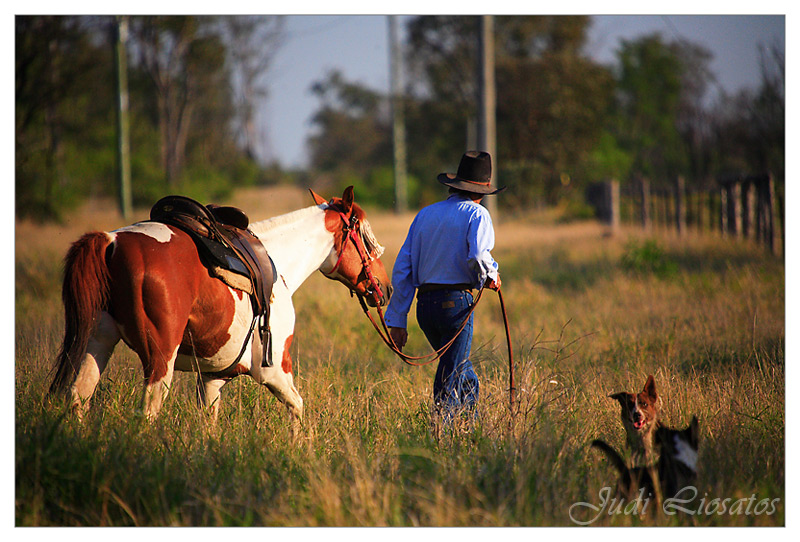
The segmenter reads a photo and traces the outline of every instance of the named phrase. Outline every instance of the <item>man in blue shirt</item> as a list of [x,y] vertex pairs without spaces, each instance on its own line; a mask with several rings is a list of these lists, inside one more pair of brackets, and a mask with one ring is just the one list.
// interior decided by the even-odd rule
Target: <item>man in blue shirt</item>
[[[491,156],[486,152],[470,151],[463,155],[456,174],[443,173],[438,176],[439,182],[450,187],[448,199],[423,208],[416,216],[394,264],[392,279],[394,293],[384,316],[395,344],[402,350],[407,341],[407,314],[417,291],[417,320],[432,347],[437,350],[452,339],[469,312],[473,302],[472,290],[484,286],[497,291],[501,284],[497,265],[490,252],[494,246],[494,231],[489,211],[479,203],[484,196],[502,192],[506,187],[496,189],[491,186]],[[473,331],[473,315],[470,314],[465,327],[453,344],[440,358],[434,382],[434,401],[437,411],[447,420],[462,409],[473,410],[478,401],[479,382],[469,358]]]

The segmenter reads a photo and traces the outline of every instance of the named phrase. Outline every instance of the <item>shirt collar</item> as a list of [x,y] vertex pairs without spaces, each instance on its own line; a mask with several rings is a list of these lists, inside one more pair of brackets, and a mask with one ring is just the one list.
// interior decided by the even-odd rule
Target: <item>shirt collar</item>
[[447,201],[453,200],[454,201],[463,201],[473,203],[475,202],[468,196],[462,194],[454,193],[455,194],[450,194],[447,199]]

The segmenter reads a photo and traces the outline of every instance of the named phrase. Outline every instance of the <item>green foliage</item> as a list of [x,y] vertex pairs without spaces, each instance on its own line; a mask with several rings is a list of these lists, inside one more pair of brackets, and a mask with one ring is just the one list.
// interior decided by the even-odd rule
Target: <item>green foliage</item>
[[613,134],[606,130],[601,134],[597,145],[591,152],[586,164],[585,174],[587,178],[602,179],[629,179],[633,161],[633,156],[631,152],[624,150],[617,139]]
[[[498,203],[516,210],[551,205],[573,206],[585,185],[612,177],[624,183],[634,176],[646,175],[656,187],[684,174],[689,185],[726,173],[774,173],[782,193],[785,153],[784,56],[779,46],[761,49],[762,79],[759,89],[709,101],[711,54],[698,44],[669,41],[656,34],[620,43],[616,64],[610,68],[593,62],[583,54],[590,16],[496,16],[497,172],[513,197],[499,198]],[[180,16],[130,17],[129,76],[134,202],[148,205],[156,195],[181,190],[195,179],[202,183],[195,192],[225,193],[224,176],[233,187],[290,178],[281,171],[262,171],[246,129],[254,109],[252,99],[268,95],[253,66],[266,66],[281,40],[281,25],[274,19]],[[19,216],[57,219],[89,195],[116,196],[114,65],[109,33],[112,17],[26,16],[15,18],[15,165],[16,209]],[[408,170],[413,181],[409,203],[413,208],[437,200],[442,195],[435,175],[455,168],[466,147],[475,145],[477,16],[415,16],[408,22],[404,104]],[[333,72],[324,75],[310,88],[321,104],[313,117],[309,179],[330,178],[338,184],[355,181],[376,205],[390,206],[387,172],[392,168],[392,133],[388,96]],[[231,78],[247,82],[252,100],[241,99],[234,93]]]
[[[335,177],[337,179],[334,191],[339,194],[348,186],[352,185],[358,188],[356,196],[360,204],[370,207],[377,207],[385,209],[394,209],[395,196],[394,175],[394,168],[386,167],[372,169],[365,178],[346,173]],[[413,201],[418,198],[419,182],[416,178],[410,176],[407,180],[409,199]]]
[[634,170],[642,175],[670,178],[685,171],[686,157],[681,144],[678,129],[678,115],[682,90],[681,79],[684,68],[675,49],[664,43],[659,33],[630,41],[623,40],[619,53],[620,73],[618,83],[619,96],[618,104],[619,116],[616,135],[625,150],[634,156]]
[[[114,19],[109,17],[58,16],[16,17],[16,214],[40,220],[55,220],[89,196],[118,196],[115,71],[109,30]],[[131,36],[128,48],[131,180],[134,205],[147,206],[166,193],[182,192],[215,199],[229,192],[233,186],[251,185],[262,181],[264,175],[257,163],[235,144],[237,138],[230,128],[234,110],[226,46],[215,17],[130,17]]]
[[[515,197],[500,199],[502,205],[525,207],[555,203],[563,194],[561,179],[563,175],[572,176],[578,186],[585,181],[575,175],[597,141],[613,90],[613,80],[609,71],[583,57],[580,52],[588,22],[587,17],[516,16],[496,17],[497,157],[503,185],[507,184]],[[412,99],[408,102],[407,129],[409,135],[409,169],[422,179],[431,178],[449,164],[457,162],[464,149],[464,140],[473,141],[475,126],[468,121],[475,117],[475,38],[480,18],[472,16],[420,16],[410,21],[408,61],[416,78]]]
[[[375,172],[391,165],[391,150],[390,129],[385,120],[378,115],[379,94],[365,87],[345,80],[338,71],[327,73],[326,78],[312,85],[312,92],[322,101],[322,107],[313,117],[312,122],[316,128],[316,134],[309,139],[312,167],[342,180],[360,176],[362,185],[370,175],[378,182],[384,176]],[[382,187],[376,186],[367,190],[380,192]]]
[[677,265],[670,258],[656,240],[652,239],[648,239],[641,243],[634,240],[630,241],[626,246],[625,252],[621,259],[621,264],[624,269],[631,272],[642,274],[652,274],[661,278],[667,278],[674,275],[678,269]]
[[555,203],[561,195],[560,180],[563,175],[574,176],[586,159],[600,136],[604,118],[610,102],[613,82],[610,72],[578,56],[576,52],[543,54],[540,58],[528,60],[506,59],[498,64],[498,107],[497,115],[499,160],[512,162],[521,161],[537,165],[541,172],[535,180],[543,186],[547,203]]
[[582,198],[574,197],[569,198],[563,198],[559,206],[560,215],[559,222],[564,223],[589,220],[596,218],[596,209],[587,203]]
[[500,198],[504,205],[511,209],[520,211],[533,208],[541,208],[547,204],[544,183],[540,181],[546,174],[544,166],[538,162],[515,161],[517,162],[506,162],[499,165],[499,183],[508,187],[508,193],[513,194],[513,198]]
[[96,44],[90,37],[95,19],[51,16],[24,16],[15,18],[16,57],[15,72],[15,118],[16,122],[15,161],[16,211],[21,216],[59,220],[64,210],[76,204],[89,191],[102,192],[95,188],[99,179],[106,177],[113,168],[112,155],[107,149],[114,135],[108,126],[113,125],[112,110],[111,56],[109,49]]

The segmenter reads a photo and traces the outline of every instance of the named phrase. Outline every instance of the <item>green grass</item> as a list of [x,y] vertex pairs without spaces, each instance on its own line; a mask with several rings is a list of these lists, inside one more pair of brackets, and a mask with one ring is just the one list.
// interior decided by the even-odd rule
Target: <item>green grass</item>
[[[640,237],[634,232],[614,238],[603,237],[599,228],[566,242],[532,238],[526,243],[502,243],[520,223],[499,226],[497,247],[516,358],[518,412],[513,419],[508,410],[506,350],[496,295],[488,291],[478,309],[472,357],[481,380],[480,421],[471,433],[455,428],[436,437],[429,424],[434,367],[406,367],[383,347],[357,305],[342,287],[315,274],[296,295],[297,329],[292,352],[298,388],[306,403],[306,419],[302,431],[293,439],[284,406],[245,376],[225,387],[219,423],[212,428],[195,406],[193,376],[178,373],[159,420],[149,425],[138,414],[143,382],[137,358],[123,345],[118,346],[83,424],[45,395],[63,327],[59,296],[59,253],[17,250],[16,270],[15,524],[50,525],[512,526],[571,525],[569,510],[573,502],[599,503],[599,490],[615,482],[611,466],[587,445],[596,437],[623,449],[624,437],[616,404],[606,396],[613,391],[641,389],[647,375],[654,374],[662,401],[662,416],[669,425],[682,426],[696,413],[701,430],[697,509],[700,499],[780,498],[775,514],[726,515],[708,514],[644,517],[601,515],[594,525],[784,525],[785,465],[784,265],[753,245],[711,238]],[[412,316],[408,351],[427,353],[425,341]],[[311,297],[315,290],[330,295],[324,303]],[[371,221],[381,239],[381,221],[377,216]]]

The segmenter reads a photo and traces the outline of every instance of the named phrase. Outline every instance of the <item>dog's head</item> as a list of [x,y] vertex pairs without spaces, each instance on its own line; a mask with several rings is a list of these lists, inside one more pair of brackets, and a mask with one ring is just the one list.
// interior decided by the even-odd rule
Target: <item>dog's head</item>
[[658,397],[655,384],[654,377],[649,375],[642,391],[638,393],[620,392],[609,395],[609,397],[618,401],[621,407],[621,418],[624,425],[630,430],[640,433],[645,433],[655,426],[658,415],[658,409],[657,405]]

